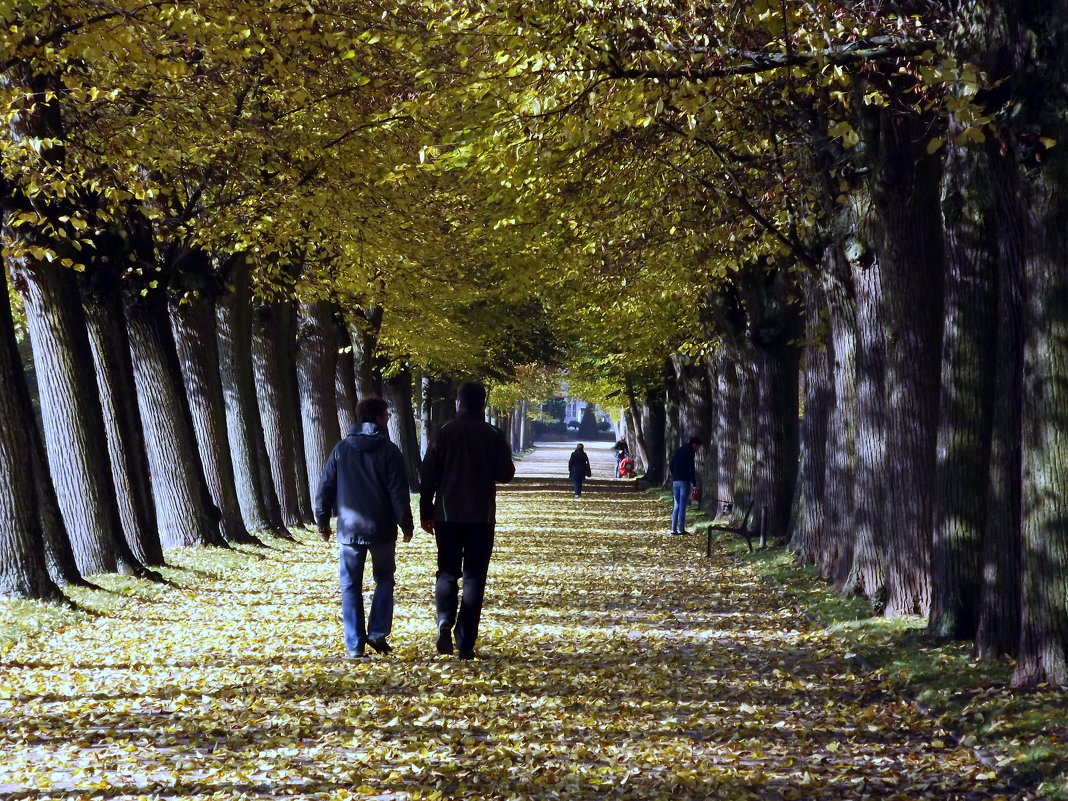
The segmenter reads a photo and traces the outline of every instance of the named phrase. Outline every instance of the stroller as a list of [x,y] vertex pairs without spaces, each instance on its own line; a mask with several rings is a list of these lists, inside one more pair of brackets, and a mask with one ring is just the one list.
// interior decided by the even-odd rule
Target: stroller
[[619,463],[617,470],[618,477],[625,478],[635,478],[636,476],[634,460],[629,457],[624,457]]

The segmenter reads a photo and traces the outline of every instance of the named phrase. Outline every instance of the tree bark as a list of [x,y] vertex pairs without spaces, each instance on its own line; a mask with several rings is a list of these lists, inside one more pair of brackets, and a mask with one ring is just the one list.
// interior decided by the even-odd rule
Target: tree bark
[[252,350],[258,409],[262,424],[269,468],[279,505],[279,513],[285,527],[299,526],[312,521],[301,513],[298,486],[306,488],[306,471],[298,468],[296,433],[298,425],[297,414],[291,387],[295,382],[295,367],[291,356],[295,341],[292,306],[287,302],[275,302],[256,306],[252,314]]
[[13,284],[23,297],[37,372],[48,460],[64,521],[70,536],[79,570],[84,576],[115,571],[118,565],[114,536],[122,531],[103,432],[103,423],[84,320],[73,275],[57,264],[38,261],[27,255],[11,259]]
[[420,458],[418,438],[414,414],[411,372],[404,368],[385,382],[385,398],[392,410],[389,425],[390,438],[400,447],[404,459],[410,491],[419,492],[419,478]]
[[356,423],[356,403],[354,362],[351,350],[338,352],[335,382],[335,402],[337,407],[339,428],[343,437]]
[[882,612],[885,606],[885,545],[884,522],[889,513],[886,503],[885,476],[886,445],[885,344],[880,311],[881,271],[878,261],[866,259],[853,261],[853,284],[856,295],[856,388],[856,454],[853,535],[842,531],[830,575],[839,591],[846,594],[855,592],[872,599],[877,611]]
[[[234,471],[238,501],[245,527],[249,532],[268,532],[281,537],[288,537],[271,474],[264,437],[256,394],[252,354],[252,319],[250,284],[251,266],[246,258],[238,256],[230,263],[229,290],[216,303],[216,329],[227,436]],[[331,389],[333,382],[333,362],[330,362]]]
[[320,302],[300,304],[297,338],[298,343],[297,370],[307,474],[306,479],[310,494],[314,496],[323,469],[331,451],[340,438],[334,395],[334,384],[336,353],[333,322],[328,302]]
[[927,630],[936,637],[970,640],[976,636],[981,608],[980,562],[988,510],[987,497],[992,435],[996,341],[996,330],[989,322],[996,317],[996,244],[994,227],[988,223],[994,214],[987,162],[982,151],[967,152],[963,147],[951,143],[946,166],[943,211],[946,233],[946,278],[941,393],[937,445],[931,570],[932,600]]
[[62,597],[59,589],[50,577],[46,562],[43,533],[37,509],[31,440],[26,433],[37,424],[26,414],[28,410],[18,390],[25,380],[16,342],[10,307],[6,280],[0,274],[0,598],[53,600]]
[[221,513],[220,528],[226,540],[234,544],[258,542],[245,527],[238,499],[235,477],[227,435],[226,411],[220,374],[219,352],[216,335],[215,302],[212,289],[204,287],[182,296],[171,295],[169,307],[171,326],[201,463],[212,500]]
[[[857,313],[854,286],[846,254],[841,248],[831,245],[826,251],[820,275],[827,310],[832,378],[832,403],[827,422],[828,429],[826,479],[823,501],[824,527],[822,542],[814,554],[820,576],[841,581],[851,568],[855,541],[854,522],[856,517],[855,496],[858,464],[857,423],[859,416],[857,374]],[[874,578],[870,575],[861,578],[861,585],[866,586]]]
[[147,565],[163,565],[164,558],[149,477],[149,468],[140,416],[138,410],[130,352],[116,276],[104,265],[96,265],[82,298],[96,373],[98,391],[102,406],[113,481],[116,489],[120,515],[127,544],[140,563]]
[[667,475],[665,460],[666,434],[666,417],[664,393],[662,388],[658,390],[651,390],[646,393],[642,422],[646,451],[646,468],[644,479],[652,486],[660,486]]
[[825,501],[828,455],[829,423],[834,403],[832,368],[833,347],[827,335],[826,302],[816,275],[806,275],[804,280],[805,292],[805,347],[803,361],[804,408],[799,430],[800,448],[795,509],[789,547],[806,563],[814,563],[823,547],[825,522]]
[[163,289],[148,289],[143,296],[135,286],[128,286],[124,292],[124,305],[139,409],[145,436],[145,442],[161,542],[164,548],[206,545],[225,545],[219,526],[219,511],[212,502],[199,457],[167,315]]
[[930,568],[932,509],[943,320],[942,311],[944,264],[944,249],[939,202],[941,163],[939,157],[926,151],[934,129],[933,120],[901,109],[879,109],[872,112],[870,123],[864,126],[868,162],[873,169],[870,185],[876,215],[875,244],[881,270],[882,312],[888,343],[886,350],[886,453],[884,481],[894,505],[886,514],[887,616],[928,613],[931,599]]
[[353,349],[357,396],[361,399],[368,396],[382,397],[383,391],[382,365],[378,347],[378,338],[383,318],[383,308],[375,303],[365,308],[356,309],[355,321],[350,327],[350,335]]
[[717,445],[717,498],[724,503],[735,505],[736,478],[738,474],[738,458],[740,433],[739,386],[739,371],[735,352],[723,350],[718,360],[719,368],[717,372],[715,434]]

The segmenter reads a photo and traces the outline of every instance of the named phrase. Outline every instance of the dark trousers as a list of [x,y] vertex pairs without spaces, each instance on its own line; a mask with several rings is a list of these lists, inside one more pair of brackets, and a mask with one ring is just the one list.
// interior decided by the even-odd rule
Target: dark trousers
[[572,479],[574,487],[574,492],[575,496],[581,496],[582,492],[582,488],[584,479],[583,477],[573,477]]
[[[488,569],[493,547],[494,525],[490,523],[436,522],[435,527],[438,555],[438,565],[435,595],[438,628],[454,629],[456,644],[460,650],[473,650],[477,637]],[[457,585],[461,577],[463,582],[462,597]]]

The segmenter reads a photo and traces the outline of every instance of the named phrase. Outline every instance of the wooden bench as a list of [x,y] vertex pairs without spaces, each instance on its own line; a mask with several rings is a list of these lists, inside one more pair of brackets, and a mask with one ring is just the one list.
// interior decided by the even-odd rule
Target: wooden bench
[[[707,529],[706,557],[711,557],[712,547],[712,531],[722,531],[734,534],[739,534],[745,538],[749,551],[752,552],[753,548],[751,541],[753,536],[756,532],[749,529],[750,518],[755,501],[751,501],[744,514],[740,525],[734,526],[723,524],[710,525]],[[727,512],[727,504],[724,504],[725,510]]]

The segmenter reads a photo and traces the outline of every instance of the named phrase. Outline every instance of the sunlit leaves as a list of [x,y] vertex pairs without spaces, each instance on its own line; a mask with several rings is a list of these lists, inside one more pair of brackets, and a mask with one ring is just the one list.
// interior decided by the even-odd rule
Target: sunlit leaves
[[[378,797],[395,799],[670,798],[994,798],[1007,792],[996,775],[931,719],[917,712],[879,675],[871,676],[842,658],[840,643],[801,618],[745,565],[720,554],[707,562],[694,541],[666,536],[667,509],[626,485],[590,487],[582,501],[571,498],[561,480],[531,478],[501,496],[497,540],[479,646],[485,658],[470,664],[433,654],[433,545],[425,536],[400,546],[394,656],[355,663],[342,659],[335,549],[310,538],[263,553],[187,551],[170,554],[172,587],[154,587],[130,579],[109,585],[114,593],[77,592],[80,602],[101,612],[43,635],[29,635],[0,655],[1,787],[39,797],[126,798]],[[521,464],[520,474],[563,476],[569,447],[544,449]],[[595,479],[604,479],[612,468],[609,451],[591,447]]]

